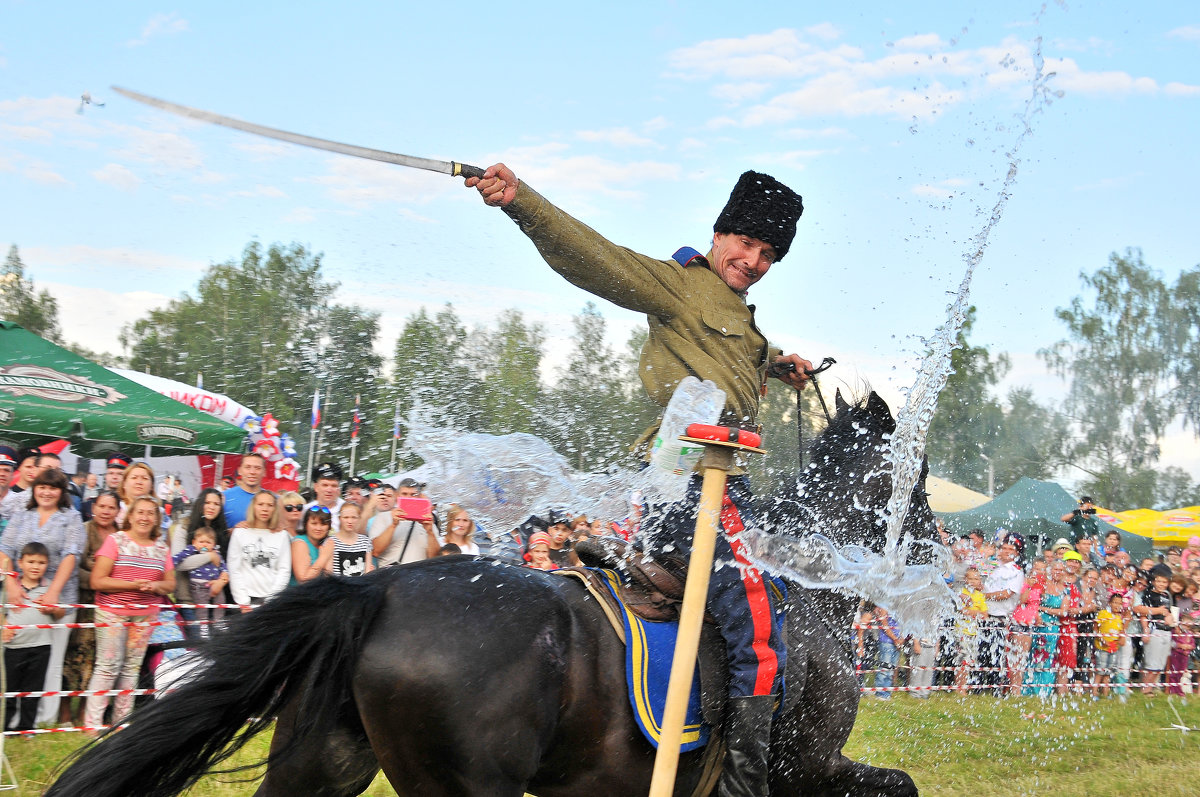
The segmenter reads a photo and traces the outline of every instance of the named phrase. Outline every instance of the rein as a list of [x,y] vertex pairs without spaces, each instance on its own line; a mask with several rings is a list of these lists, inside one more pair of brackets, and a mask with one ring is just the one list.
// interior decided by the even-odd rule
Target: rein
[[[827,370],[837,362],[833,357],[825,357],[820,365],[812,369],[805,369],[805,374],[810,380],[816,392],[821,407],[828,423],[832,423],[832,417],[827,407],[816,376]],[[799,468],[802,472],[804,466],[803,419],[803,405],[802,394],[797,390],[797,424]],[[768,375],[778,378],[787,373],[795,371],[795,365],[791,363],[772,363],[768,368]]]

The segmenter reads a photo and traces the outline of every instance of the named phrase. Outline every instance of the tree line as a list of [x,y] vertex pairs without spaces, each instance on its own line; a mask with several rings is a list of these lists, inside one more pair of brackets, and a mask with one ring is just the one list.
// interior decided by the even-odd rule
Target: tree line
[[[309,412],[315,390],[330,397],[323,408],[322,451],[348,461],[353,403],[360,396],[359,471],[384,470],[390,458],[394,416],[399,408],[401,443],[406,437],[405,420],[416,405],[423,419],[447,429],[493,433],[526,432],[542,436],[578,470],[595,471],[635,464],[628,445],[659,413],[642,392],[636,370],[644,329],[615,351],[607,341],[605,319],[590,301],[576,316],[566,363],[544,380],[546,330],[514,308],[499,312],[492,323],[468,329],[452,305],[420,309],[408,317],[393,347],[390,371],[379,353],[379,313],[337,301],[338,286],[322,274],[322,256],[298,245],[250,243],[238,257],[209,267],[194,289],[123,328],[125,358],[73,348],[88,357],[191,384],[202,373],[205,386],[261,411],[271,411],[307,455]],[[1173,283],[1143,262],[1141,251],[1128,249],[1092,274],[1081,274],[1083,292],[1055,313],[1065,329],[1064,338],[1038,353],[1048,367],[1067,381],[1067,395],[1060,404],[1042,403],[1024,386],[998,396],[997,386],[1011,367],[1007,355],[970,343],[976,311],[972,307],[952,356],[953,372],[941,397],[927,441],[933,473],[977,490],[1004,490],[1022,476],[1049,479],[1077,467],[1082,489],[1110,508],[1196,504],[1197,488],[1189,474],[1176,467],[1159,467],[1162,439],[1173,422],[1200,430],[1200,267],[1182,273]],[[824,422],[813,391],[806,391],[799,406],[794,393],[773,382],[760,414],[770,453],[752,464],[761,491],[790,482],[798,467],[797,415],[805,426],[801,440],[810,440]],[[62,342],[56,302],[47,291],[37,291],[13,245],[0,274],[0,315],[56,342]],[[409,455],[402,466],[419,464]]]

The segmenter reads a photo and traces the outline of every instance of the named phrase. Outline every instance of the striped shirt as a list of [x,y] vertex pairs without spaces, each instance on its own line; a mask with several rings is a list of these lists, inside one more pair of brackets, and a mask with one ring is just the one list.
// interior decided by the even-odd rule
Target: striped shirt
[[372,543],[367,535],[359,534],[353,543],[343,542],[338,536],[333,536],[334,550],[332,561],[332,570],[334,575],[347,576],[360,576],[365,574],[368,557],[372,556]]
[[[173,573],[173,565],[168,545],[160,538],[145,546],[139,544],[123,531],[118,531],[107,537],[95,556],[111,559],[114,565],[109,576],[115,579],[130,581],[165,581],[168,573]],[[134,590],[98,591],[96,595],[96,604],[108,612],[121,615],[142,615],[156,613],[153,609],[133,607],[166,603],[164,597],[152,592]]]

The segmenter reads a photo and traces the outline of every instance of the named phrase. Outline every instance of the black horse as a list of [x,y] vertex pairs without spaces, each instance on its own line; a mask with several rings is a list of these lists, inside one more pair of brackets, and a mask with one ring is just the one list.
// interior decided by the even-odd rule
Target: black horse
[[[625,689],[623,648],[597,603],[575,580],[479,558],[447,557],[380,571],[358,579],[326,578],[291,588],[252,613],[238,617],[202,650],[212,662],[197,679],[131,715],[127,729],[106,735],[81,753],[46,794],[96,797],[176,794],[279,717],[259,795],[358,795],[382,768],[398,793],[416,795],[636,795],[648,792],[655,751],[636,728]],[[799,699],[773,726],[771,789],[774,795],[880,795],[917,794],[909,775],[852,761],[840,753],[855,720],[860,691],[839,629],[805,590],[792,589],[787,612],[789,655],[799,674]],[[873,395],[856,407],[839,402],[839,412],[813,449],[840,453],[802,473],[796,507],[817,503],[827,518],[863,514],[861,543],[880,548],[883,541],[874,519],[890,492],[881,445],[895,426],[885,403]],[[702,750],[681,755],[676,795],[689,795],[701,778]],[[914,491],[908,532],[927,537],[933,534],[922,488]],[[867,472],[878,474],[869,485],[852,476]]]

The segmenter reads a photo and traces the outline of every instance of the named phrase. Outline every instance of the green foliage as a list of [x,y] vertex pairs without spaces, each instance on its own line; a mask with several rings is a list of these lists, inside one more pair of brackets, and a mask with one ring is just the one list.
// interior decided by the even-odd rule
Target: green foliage
[[540,369],[545,337],[543,327],[537,323],[526,324],[521,311],[511,309],[500,312],[495,328],[477,330],[475,334],[477,357],[472,363],[481,387],[478,397],[478,406],[481,411],[479,422],[480,429],[493,434],[520,432],[538,434],[542,427],[540,415],[542,393]]
[[19,324],[25,329],[55,343],[63,344],[58,315],[57,300],[45,289],[38,291],[32,280],[26,277],[25,268],[15,243],[10,248],[0,272],[0,318]]
[[[1200,277],[1195,270],[1184,273],[1173,287],[1143,262],[1141,250],[1129,249],[1123,255],[1111,254],[1108,265],[1091,275],[1080,275],[1087,295],[1077,297],[1055,313],[1068,329],[1068,337],[1040,353],[1050,367],[1070,382],[1065,406],[1076,434],[1068,453],[1070,463],[1088,474],[1081,487],[1104,505],[1119,508],[1156,505],[1159,501],[1160,472],[1154,468],[1160,453],[1160,442],[1168,426],[1179,417],[1196,428],[1199,403],[1195,382],[1200,341],[1195,302]],[[1163,478],[1164,490],[1178,492],[1178,477]]]
[[347,465],[351,410],[356,392],[362,395],[362,437],[359,452],[360,471],[385,464],[391,414],[379,394],[383,359],[373,350],[378,333],[378,314],[329,302],[338,286],[323,279],[321,257],[296,244],[270,246],[265,252],[259,243],[250,243],[240,258],[211,266],[199,282],[194,296],[186,294],[122,330],[122,342],[130,351],[130,368],[188,383],[202,372],[207,389],[228,395],[260,412],[271,412],[297,441],[302,463],[307,455],[307,420],[314,390],[332,385],[329,402],[323,405],[323,450]]
[[605,340],[606,324],[595,304],[589,301],[573,321],[572,347],[566,364],[559,369],[557,383],[547,392],[544,435],[579,471],[600,471],[617,464],[632,465],[630,443],[644,430],[643,413],[632,397],[641,392],[636,373],[636,360],[630,369],[629,358],[621,359]]

